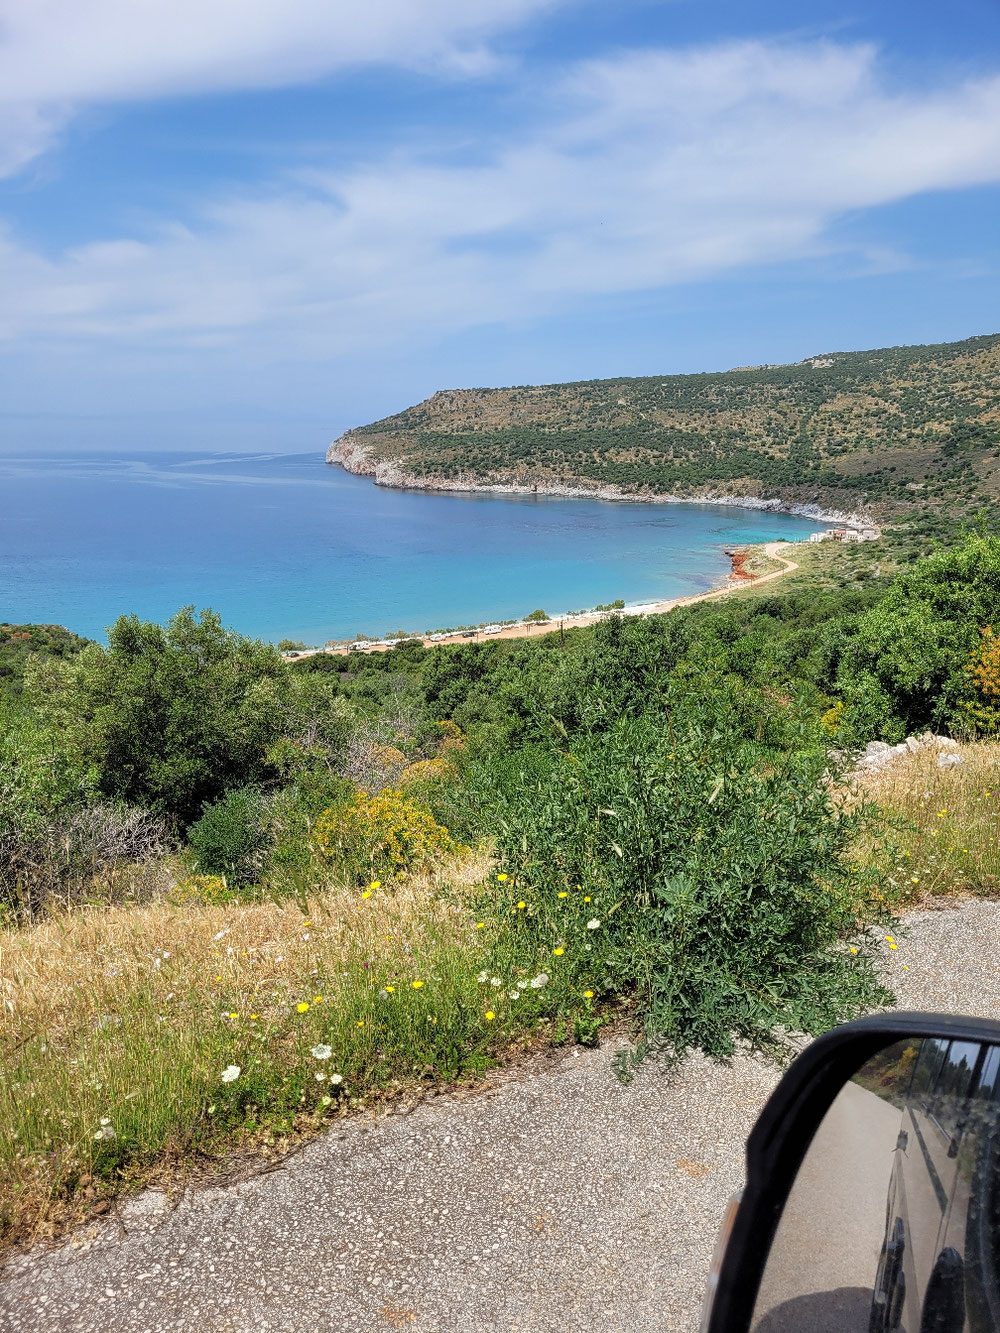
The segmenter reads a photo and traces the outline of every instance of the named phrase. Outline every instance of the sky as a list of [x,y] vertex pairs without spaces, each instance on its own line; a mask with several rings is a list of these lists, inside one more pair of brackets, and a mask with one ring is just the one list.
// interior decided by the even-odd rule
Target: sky
[[798,360],[819,352],[956,339],[1000,330],[1000,7],[993,1],[855,0],[614,0],[201,0],[4,0],[0,12],[0,451],[320,450],[345,428],[383,417],[444,388],[694,371]]

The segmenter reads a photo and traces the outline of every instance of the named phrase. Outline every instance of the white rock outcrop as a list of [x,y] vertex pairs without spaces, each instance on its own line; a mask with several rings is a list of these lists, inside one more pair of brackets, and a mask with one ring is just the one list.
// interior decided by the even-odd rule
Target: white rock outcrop
[[958,742],[949,737],[926,732],[916,736],[912,736],[895,745],[879,741],[868,742],[855,761],[855,771],[860,772],[877,770],[903,756],[931,747],[939,749],[938,766],[943,768],[963,763],[964,759],[959,750]]

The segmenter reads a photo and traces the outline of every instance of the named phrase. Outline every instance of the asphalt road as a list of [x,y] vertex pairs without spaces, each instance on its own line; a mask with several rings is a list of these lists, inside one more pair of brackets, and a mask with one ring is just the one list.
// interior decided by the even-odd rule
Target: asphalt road
[[[249,1333],[404,1328],[420,1331],[644,1333],[694,1329],[714,1238],[727,1199],[742,1183],[743,1141],[778,1072],[761,1061],[740,1057],[729,1069],[695,1058],[670,1078],[646,1070],[627,1088],[610,1075],[611,1048],[595,1051],[575,1051],[507,1077],[492,1094],[431,1099],[407,1115],[353,1123],[317,1141],[276,1171],[230,1187],[191,1190],[177,1208],[152,1191],[124,1206],[121,1214],[54,1250],[35,1252],[8,1265],[0,1289],[0,1327],[7,1333]],[[1000,938],[1000,904],[970,903],[958,910],[917,917],[892,963],[902,1005],[1000,1016],[1000,965],[985,942]]]
[[830,1108],[809,1148],[783,1213],[766,1267],[754,1315],[754,1333],[868,1333],[871,1292],[885,1230],[886,1202],[901,1119],[901,1110],[861,1086],[849,1082]]

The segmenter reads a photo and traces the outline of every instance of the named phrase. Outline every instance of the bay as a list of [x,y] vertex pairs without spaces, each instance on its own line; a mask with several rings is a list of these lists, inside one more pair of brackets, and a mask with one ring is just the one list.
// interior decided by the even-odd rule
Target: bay
[[113,456],[0,457],[0,621],[56,623],[97,639],[120,613],[163,622],[182,605],[213,608],[235,630],[274,641],[286,637],[318,644],[330,639],[520,617],[540,606],[553,615],[621,598],[631,603],[695,594],[720,583],[729,569],[724,547],[779,539],[804,540],[818,525],[795,516],[707,504],[652,505],[569,498],[419,492],[381,488],[310,455],[145,453]]

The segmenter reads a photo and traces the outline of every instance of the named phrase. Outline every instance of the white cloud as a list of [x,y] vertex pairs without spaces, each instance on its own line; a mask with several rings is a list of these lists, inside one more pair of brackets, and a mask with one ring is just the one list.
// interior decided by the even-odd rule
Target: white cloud
[[81,247],[54,260],[0,243],[0,334],[196,347],[237,346],[257,358],[320,357],[564,309],[585,297],[657,288],[750,266],[814,256],[829,247],[830,227],[840,216],[925,192],[1000,181],[1000,76],[904,93],[885,85],[875,51],[860,45],[742,43],[688,51],[647,51],[579,65],[545,94],[532,129],[510,144],[486,149],[474,165],[398,155],[341,176],[317,171],[270,183],[260,194],[216,199],[185,225],[165,223],[152,234]]
[[560,0],[368,0],[361,4],[328,0],[5,0],[0,28],[0,175],[13,171],[45,149],[76,109],[84,105],[197,93],[280,87],[307,82],[343,69],[368,64],[390,64],[460,75],[481,74],[497,63],[484,42],[497,32],[554,7]]

